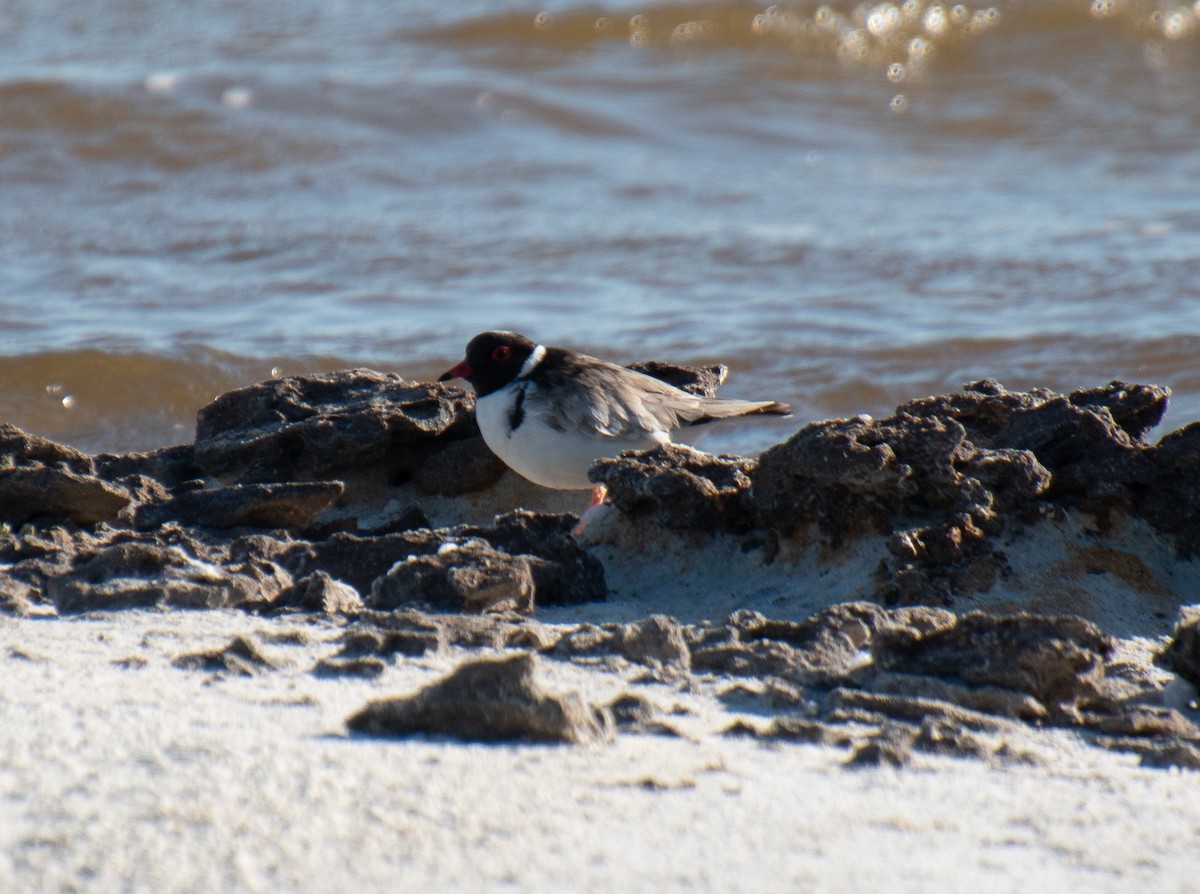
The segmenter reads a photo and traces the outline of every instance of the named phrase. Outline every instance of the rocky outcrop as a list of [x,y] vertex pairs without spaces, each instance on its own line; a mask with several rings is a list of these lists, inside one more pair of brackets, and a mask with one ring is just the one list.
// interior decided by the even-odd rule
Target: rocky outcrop
[[755,460],[708,456],[675,446],[597,463],[591,477],[609,488],[611,501],[624,513],[662,526],[693,531],[741,533],[754,528],[784,539],[813,532],[832,551],[864,535],[886,535],[890,556],[879,567],[876,580],[884,602],[946,604],[956,595],[986,590],[1010,570],[996,539],[1010,526],[1036,522],[1049,511],[1080,510],[1104,525],[1116,516],[1141,517],[1175,539],[1182,556],[1192,556],[1200,544],[1200,425],[1187,427],[1152,446],[1146,438],[1166,409],[1167,389],[1121,383],[1059,395],[1050,391],[1010,392],[993,380],[982,380],[958,392],[907,402],[886,419],[864,417],[811,423]]
[[398,377],[366,370],[350,370],[330,374],[276,379],[228,392],[198,411],[195,443],[196,461],[205,474],[230,481],[262,483],[319,479],[382,464],[392,467],[395,475],[411,475],[425,457],[446,444],[475,434],[472,396],[459,387],[407,382]]
[[596,742],[611,737],[612,721],[606,711],[588,704],[577,694],[554,695],[546,692],[535,681],[535,659],[527,653],[499,659],[483,659],[465,662],[449,675],[410,696],[373,701],[346,720],[351,732],[382,736],[403,736],[417,734],[446,735],[461,739],[485,741],[516,739],[576,743]]
[[[1200,686],[1196,611],[1183,611],[1157,668],[1121,662],[1113,632],[1068,612],[978,610],[969,600],[1010,577],[1016,549],[1050,519],[1083,518],[1097,538],[1134,520],[1160,532],[1181,568],[1200,551],[1200,423],[1150,442],[1167,402],[1166,389],[1120,383],[1060,395],[1043,389],[1011,393],[992,380],[903,404],[887,419],[860,417],[811,423],[758,457],[712,456],[676,444],[598,462],[591,475],[609,488],[615,520],[636,552],[602,551],[571,535],[576,516],[510,507],[486,523],[430,524],[429,518],[494,491],[507,473],[478,437],[468,391],[361,370],[269,381],[223,395],[199,413],[196,443],[143,454],[94,456],[0,425],[0,611],[20,615],[150,608],[237,609],[269,615],[304,612],[340,615],[337,651],[301,672],[321,677],[385,678],[393,663],[487,649],[503,657],[468,655],[448,677],[417,693],[368,705],[347,722],[354,732],[596,742],[614,734],[680,735],[685,724],[645,695],[629,693],[601,706],[543,692],[534,679],[538,661],[552,661],[682,688],[705,687],[740,718],[727,733],[842,747],[851,766],[903,765],[922,753],[1011,761],[1037,759],[1008,743],[1016,724],[1067,727],[1101,746],[1136,752],[1147,766],[1194,766],[1200,743],[1193,716],[1166,694],[1168,673]],[[776,576],[754,608],[771,608],[797,587],[819,586],[819,576],[792,581],[797,544],[811,544],[835,560],[869,539],[877,545],[854,602],[830,597],[815,610],[783,618],[761,609],[684,621],[658,603],[636,620],[581,623],[568,607],[607,599],[606,565],[656,562],[660,543],[684,543],[695,568],[714,561],[708,545],[731,541]],[[249,638],[177,657],[175,666],[218,674],[277,673],[287,669]],[[1138,555],[1124,565],[1097,547],[1083,553],[1080,575],[1115,570],[1148,583],[1157,611],[1168,620],[1180,602]],[[642,364],[641,369],[699,393],[713,394],[725,372]],[[537,619],[556,606],[558,621],[551,626]]]

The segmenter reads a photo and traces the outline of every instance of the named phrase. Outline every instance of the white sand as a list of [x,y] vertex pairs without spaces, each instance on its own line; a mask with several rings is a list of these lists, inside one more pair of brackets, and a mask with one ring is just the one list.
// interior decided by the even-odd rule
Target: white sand
[[[906,770],[843,768],[843,750],[802,744],[767,745],[713,734],[731,718],[704,692],[678,692],[663,684],[628,686],[615,676],[541,659],[538,673],[551,690],[577,689],[599,702],[631,687],[667,708],[678,703],[695,712],[679,721],[693,739],[622,734],[609,746],[477,745],[422,739],[387,741],[344,737],[343,719],[371,698],[411,691],[453,666],[461,654],[395,660],[377,680],[319,679],[309,672],[315,660],[334,651],[335,625],[296,618],[263,619],[230,612],[130,612],[70,619],[0,619],[0,891],[67,891],[776,891],[1193,891],[1200,866],[1200,773],[1139,769],[1134,757],[1085,746],[1063,731],[1031,732],[1022,746],[1042,756],[1043,766],[1003,766],[922,755]],[[171,667],[176,655],[222,645],[237,633],[253,633],[287,668],[246,679]],[[280,642],[283,632],[294,632],[308,644]]]

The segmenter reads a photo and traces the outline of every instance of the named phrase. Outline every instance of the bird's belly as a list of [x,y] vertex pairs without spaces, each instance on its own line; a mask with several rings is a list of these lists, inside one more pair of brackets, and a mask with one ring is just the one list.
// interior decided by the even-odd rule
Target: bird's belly
[[621,439],[572,431],[558,431],[528,413],[515,430],[510,430],[511,400],[492,400],[502,395],[497,393],[477,401],[476,414],[481,432],[489,448],[508,466],[526,479],[545,487],[557,489],[588,489],[594,486],[587,477],[588,470],[596,459],[614,457],[622,451],[647,449],[669,440],[664,433],[661,438]]

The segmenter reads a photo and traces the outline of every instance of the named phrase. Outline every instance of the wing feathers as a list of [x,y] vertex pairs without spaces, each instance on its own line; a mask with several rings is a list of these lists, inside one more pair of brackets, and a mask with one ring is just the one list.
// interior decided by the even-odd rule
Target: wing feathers
[[531,382],[524,409],[541,417],[546,424],[556,429],[589,432],[620,440],[639,441],[648,438],[664,441],[674,429],[721,419],[760,414],[786,415],[790,412],[786,405],[772,401],[759,402],[702,397],[690,394],[652,377],[592,358],[577,355],[580,361],[568,367],[541,370],[541,383]]

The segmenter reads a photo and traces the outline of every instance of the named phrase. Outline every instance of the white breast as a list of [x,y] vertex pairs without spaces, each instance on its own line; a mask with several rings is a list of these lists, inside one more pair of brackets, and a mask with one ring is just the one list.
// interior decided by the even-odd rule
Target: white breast
[[520,424],[515,431],[511,428],[512,413],[521,385],[515,382],[476,401],[476,418],[483,437],[490,449],[514,471],[536,484],[555,489],[588,489],[594,486],[588,479],[587,472],[594,461],[601,458],[614,457],[622,451],[646,449],[669,441],[669,436],[662,432],[637,440],[627,440],[574,430],[561,431],[548,425],[533,413],[525,412]]

